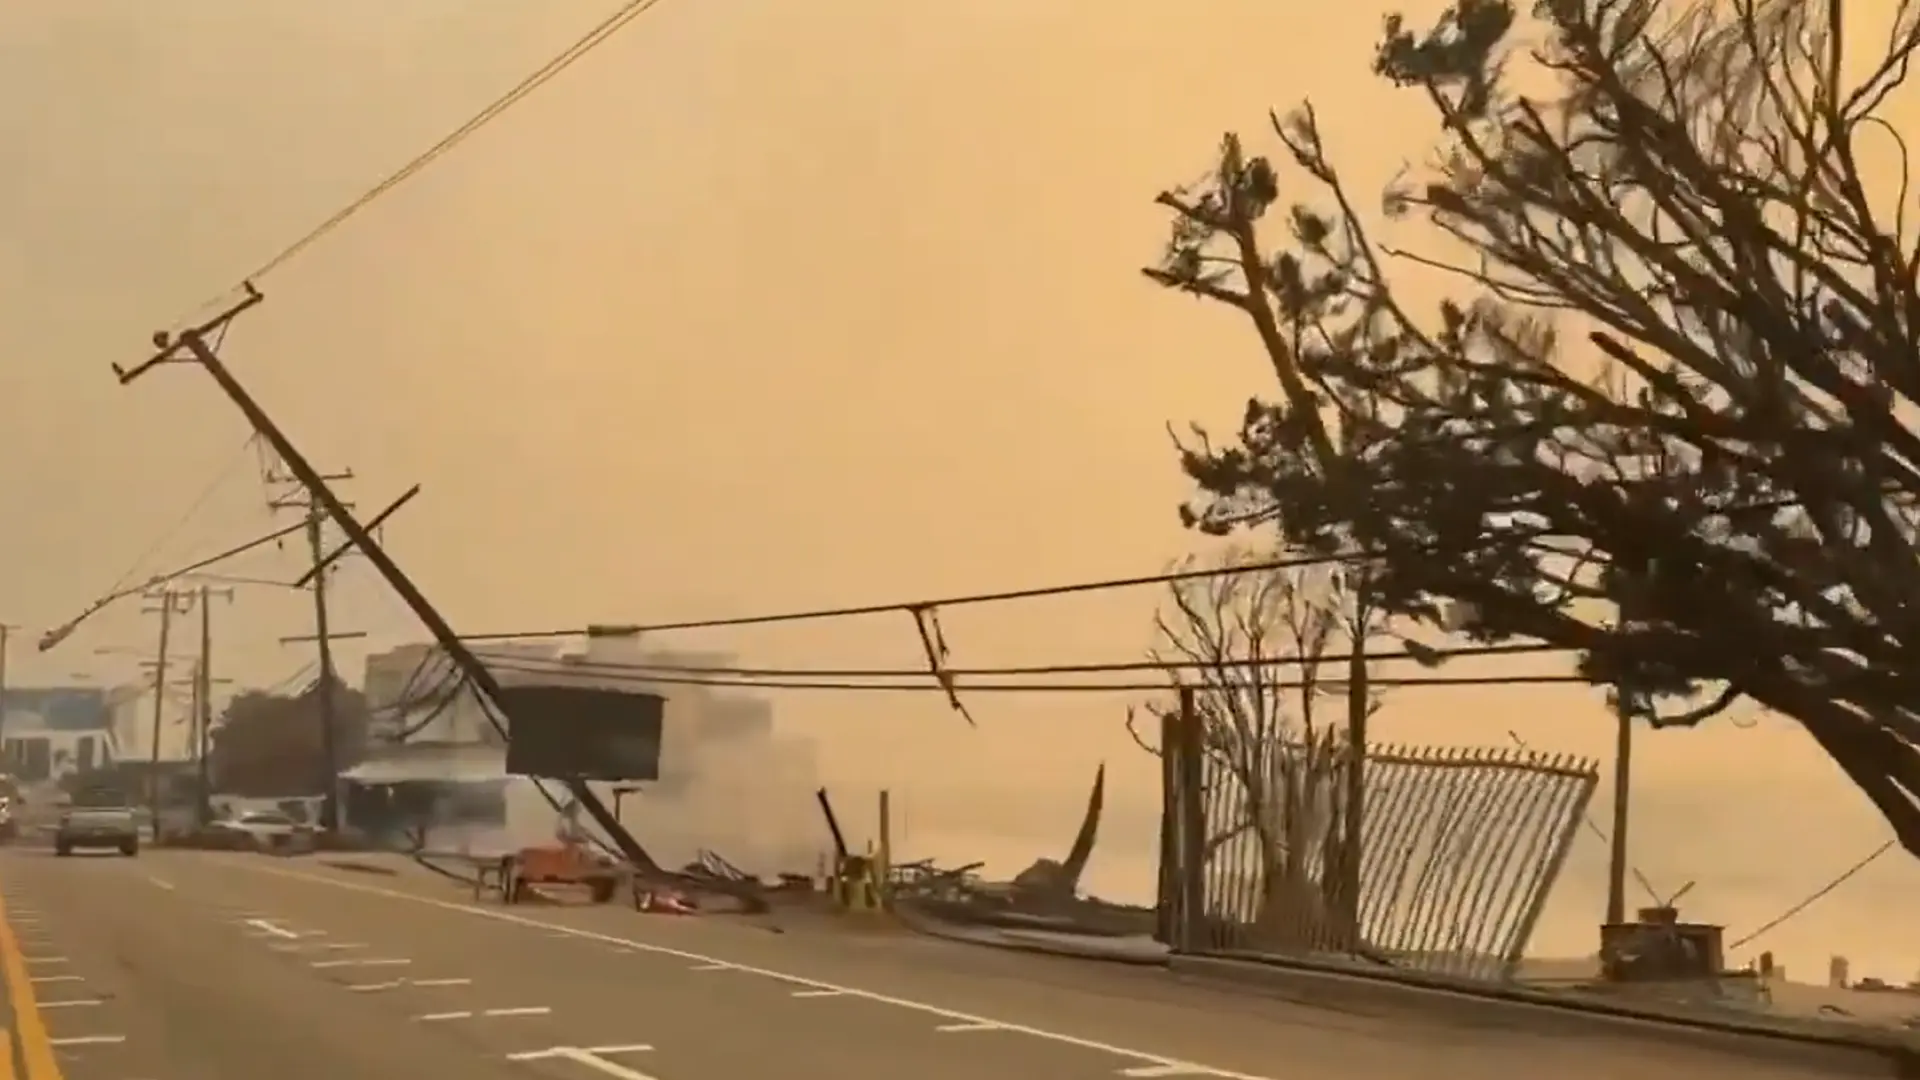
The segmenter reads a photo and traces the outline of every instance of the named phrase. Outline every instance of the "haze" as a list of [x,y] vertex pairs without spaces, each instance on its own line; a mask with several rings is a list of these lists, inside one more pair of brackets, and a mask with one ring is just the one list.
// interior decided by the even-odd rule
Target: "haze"
[[[1266,379],[1249,334],[1220,313],[1153,291],[1134,272],[1161,240],[1152,194],[1198,173],[1223,129],[1260,133],[1266,109],[1313,95],[1350,179],[1382,178],[1430,136],[1414,104],[1365,74],[1382,7],[1213,0],[1207,5],[980,0],[964,5],[674,0],[263,284],[269,302],[235,325],[225,355],[317,463],[358,473],[350,493],[369,511],[416,481],[426,490],[388,532],[393,551],[461,629],[508,630],[827,606],[1145,573],[1192,547],[1173,515],[1184,488],[1163,430],[1167,421],[1229,421]],[[140,359],[149,334],[208,299],[537,66],[615,5],[578,3],[16,0],[0,9],[0,475],[0,618],[39,629],[73,615],[161,536],[223,468],[229,477],[145,566],[148,571],[264,532],[269,519],[240,418],[202,374],[180,367],[121,390],[106,365]],[[1095,764],[1113,769],[1108,826],[1089,884],[1107,893],[1139,892],[1150,864],[1153,765],[1122,733],[1123,698],[974,695],[972,731],[934,695],[782,695],[777,722],[816,739],[820,769],[864,834],[875,789],[892,786],[910,851],[1011,870],[1066,846]],[[1688,913],[1748,930],[1820,885],[1884,837],[1878,818],[1793,726],[1760,718],[1757,728],[1665,733],[1641,741],[1635,861],[1665,890],[1698,878]],[[1503,745],[1514,731],[1538,749],[1604,756],[1613,736],[1597,692],[1534,688],[1397,694],[1377,723],[1386,741]],[[1147,644],[1152,592],[945,612],[956,664],[1135,659]],[[1762,942],[1807,975],[1848,951],[1858,973],[1904,978],[1920,963],[1920,937],[1875,943],[1920,877],[1897,853]],[[911,620],[901,615],[679,640],[767,665],[909,665],[920,660]],[[308,658],[276,638],[306,631],[303,596],[254,588],[217,613],[218,672],[243,684],[272,683]],[[133,679],[132,661],[93,656],[98,646],[151,646],[152,622],[125,604],[46,657],[15,653],[14,683]],[[1587,836],[1535,944],[1549,953],[1591,950],[1605,853]],[[342,575],[338,620],[380,649],[422,634],[363,564]],[[235,573],[292,576],[293,551],[233,567]]]

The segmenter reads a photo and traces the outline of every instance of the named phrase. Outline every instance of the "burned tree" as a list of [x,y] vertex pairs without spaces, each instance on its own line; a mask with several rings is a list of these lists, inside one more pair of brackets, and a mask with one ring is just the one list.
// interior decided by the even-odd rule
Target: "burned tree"
[[[1364,645],[1371,609],[1352,589],[1347,571],[1334,567],[1293,571],[1273,570],[1247,552],[1231,552],[1218,565],[1246,571],[1172,581],[1163,610],[1156,616],[1153,660],[1165,664],[1171,683],[1188,691],[1208,769],[1206,800],[1215,812],[1203,859],[1219,872],[1232,860],[1214,858],[1227,848],[1252,849],[1253,865],[1247,881],[1257,934],[1272,944],[1289,935],[1305,935],[1318,945],[1352,939],[1357,903],[1357,834],[1348,811],[1359,759],[1349,738],[1379,706],[1360,648],[1352,665],[1344,655],[1357,627]],[[1165,725],[1177,705],[1158,703],[1146,708]],[[1147,740],[1130,714],[1129,729],[1142,747],[1161,752]],[[1342,716],[1340,696],[1359,712]]]
[[[1394,614],[1436,621],[1451,606],[1460,629],[1488,641],[1529,636],[1576,652],[1593,682],[1627,688],[1626,701],[1657,724],[1697,724],[1743,696],[1798,721],[1890,822],[1906,849],[1920,855],[1920,559],[1915,556],[1915,497],[1920,494],[1920,247],[1908,219],[1904,142],[1882,113],[1920,43],[1920,6],[1903,0],[1884,26],[1841,0],[1541,0],[1525,19],[1510,0],[1461,0],[1428,32],[1391,18],[1373,68],[1432,110],[1438,152],[1385,194],[1386,217],[1430,225],[1436,244],[1416,249],[1382,243],[1327,151],[1312,107],[1273,118],[1279,161],[1254,155],[1229,136],[1206,182],[1160,196],[1173,217],[1172,243],[1150,278],[1245,314],[1271,362],[1278,393],[1249,404],[1238,437],[1223,446],[1197,432],[1182,451],[1199,491],[1188,520],[1216,532],[1271,521],[1292,544],[1334,556],[1362,550],[1373,558],[1373,599]],[[1395,285],[1411,273],[1451,275],[1457,298],[1419,314]],[[1898,157],[1877,181],[1863,162]]]

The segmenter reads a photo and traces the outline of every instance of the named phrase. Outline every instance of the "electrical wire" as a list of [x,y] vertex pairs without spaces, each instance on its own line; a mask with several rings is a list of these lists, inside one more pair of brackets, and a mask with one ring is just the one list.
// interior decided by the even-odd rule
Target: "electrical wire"
[[[947,687],[937,680],[929,683],[893,683],[843,680],[789,680],[655,676],[618,671],[586,672],[605,682],[628,685],[697,686],[769,690],[816,690],[850,692],[916,692],[947,693]],[[1167,682],[1098,683],[1023,682],[957,683],[953,689],[965,692],[1042,693],[1138,693],[1167,691],[1174,686]],[[1584,676],[1547,674],[1473,677],[1395,677],[1370,679],[1370,685],[1380,687],[1449,687],[1556,684],[1592,684]],[[568,668],[552,666],[532,666],[494,661],[487,663],[489,670],[548,676],[567,674]],[[1312,686],[1331,687],[1344,680],[1323,679],[1313,682],[1279,681],[1262,684],[1267,690],[1302,689]],[[935,679],[930,672],[918,672],[920,679]]]
[[63,642],[82,623],[111,603],[193,574],[208,567],[264,546],[305,528],[307,524],[303,521],[225,550],[169,572],[154,575],[136,585],[123,586],[92,602],[78,615],[43,634],[37,644],[38,650],[44,652]]
[[287,675],[260,689],[256,692],[270,695],[280,693],[313,671],[317,666],[317,661],[308,661]]
[[[419,173],[489,123],[657,6],[662,0],[625,0],[619,8],[454,130],[260,265],[243,280],[255,283],[284,266],[376,200]],[[218,298],[208,301],[204,308],[219,302]]]
[[397,743],[405,743],[449,711],[468,688],[470,682],[456,669],[450,669],[437,685],[401,710],[402,717],[416,705],[431,703],[431,707],[419,719],[406,722],[405,726],[395,735],[393,741]]
[[392,712],[396,714],[417,703],[413,695],[419,686],[420,681],[435,657],[438,650],[431,648],[421,650],[421,657],[409,673],[391,703],[379,706],[372,711],[376,714]]
[[220,466],[210,481],[189,503],[186,509],[174,523],[157,536],[112,584],[106,592],[113,593],[123,588],[170,542],[193,520],[212,498],[229,480],[259,442],[256,434],[247,437],[230,460]]
[[[856,679],[923,678],[930,673],[924,668],[835,669],[831,668],[758,668],[678,665],[643,661],[622,662],[584,659],[531,657],[480,650],[474,655],[488,664],[534,663],[551,665],[554,672],[616,673],[721,676],[744,678]],[[1141,661],[971,668],[942,668],[944,675],[956,678],[1043,676],[1298,667],[1315,664],[1342,665],[1357,657],[1351,652],[1304,656],[1258,657],[1212,661],[1189,660]],[[1423,661],[1468,657],[1565,653],[1567,648],[1543,643],[1508,643],[1495,645],[1370,651],[1358,655],[1368,661]]]
[[1729,950],[1741,948],[1795,917],[1827,896],[1867,868],[1895,847],[1897,840],[1890,839],[1852,865],[1828,883],[1768,922],[1726,946]]
[[1344,554],[1303,556],[1239,565],[1195,568],[1157,574],[928,599],[793,611],[780,613],[649,624],[598,624],[580,628],[531,630],[458,635],[459,640],[476,642],[574,637],[632,637],[650,633],[822,620],[975,605],[1113,590],[1245,574],[1290,570],[1374,558],[1365,552]]

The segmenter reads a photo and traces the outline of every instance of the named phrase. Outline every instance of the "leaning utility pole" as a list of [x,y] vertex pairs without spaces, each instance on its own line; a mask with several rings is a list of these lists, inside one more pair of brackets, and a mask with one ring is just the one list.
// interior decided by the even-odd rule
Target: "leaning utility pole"
[[[264,299],[252,283],[246,283],[244,300],[204,323],[174,335],[163,331],[154,335],[155,354],[131,369],[112,366],[118,380],[125,386],[158,365],[177,362],[195,362],[208,373],[295,478],[305,485],[311,498],[322,507],[425,626],[446,655],[477,690],[498,706],[506,699],[498,679],[473,653],[362,523],[355,519],[322,477],[253,398],[209,346],[206,337]],[[632,865],[650,869],[657,865],[583,778],[565,780],[569,796],[586,811]]]
[[[340,762],[338,744],[339,722],[335,690],[338,681],[331,648],[332,641],[339,636],[330,632],[327,584],[329,555],[324,534],[324,511],[316,508],[310,495],[283,494],[271,499],[270,506],[275,510],[298,509],[306,516],[305,534],[310,554],[310,586],[314,601],[314,640],[317,647],[319,673],[317,686],[321,727],[320,737],[325,774],[320,824],[332,830],[338,825]],[[337,473],[321,474],[320,479],[329,483],[354,479],[350,468]],[[286,486],[299,484],[298,478],[276,474],[269,474],[268,483]],[[351,503],[342,503],[351,510]]]

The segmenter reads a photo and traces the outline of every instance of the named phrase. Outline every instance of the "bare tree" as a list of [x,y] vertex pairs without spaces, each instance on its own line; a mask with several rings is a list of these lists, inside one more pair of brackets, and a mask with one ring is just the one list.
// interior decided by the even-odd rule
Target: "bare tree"
[[[1464,629],[1485,641],[1529,636],[1579,652],[1588,677],[1618,687],[1657,724],[1697,724],[1743,696],[1797,720],[1883,813],[1909,852],[1920,853],[1920,562],[1914,548],[1920,477],[1920,265],[1900,134],[1880,113],[1920,44],[1920,7],[1910,0],[1876,14],[1838,0],[1542,0],[1525,20],[1509,0],[1461,0],[1425,34],[1390,19],[1373,68],[1416,95],[1437,118],[1437,153],[1386,191],[1386,215],[1431,226],[1445,246],[1422,253],[1381,243],[1328,155],[1311,105],[1272,119],[1289,173],[1228,137],[1206,182],[1159,197],[1174,217],[1172,244],[1148,276],[1246,315],[1272,363],[1278,394],[1251,407],[1232,446],[1195,435],[1183,452],[1201,492],[1189,520],[1211,530],[1276,520],[1291,543],[1328,553],[1364,550],[1376,557],[1375,598],[1390,613],[1433,619],[1452,604]],[[1405,303],[1395,277],[1413,266],[1454,276],[1462,294],[1425,318]],[[1862,160],[1878,149],[1900,158],[1876,186]],[[1524,71],[1550,88],[1530,97],[1516,90],[1508,72]],[[1305,197],[1281,200],[1285,177],[1299,177]]]
[[[1255,931],[1270,944],[1277,938],[1307,936],[1321,948],[1353,938],[1354,839],[1348,829],[1349,777],[1355,760],[1349,738],[1352,722],[1337,706],[1340,696],[1359,703],[1361,723],[1379,707],[1362,654],[1352,663],[1330,651],[1354,641],[1365,643],[1370,616],[1344,568],[1328,567],[1288,572],[1267,568],[1171,582],[1165,607],[1156,615],[1153,660],[1165,664],[1173,684],[1190,689],[1209,777],[1205,798],[1211,818],[1204,856],[1208,861],[1252,842]],[[1235,550],[1220,558],[1220,567],[1250,566],[1271,559],[1265,554]],[[1177,706],[1157,701],[1145,709],[1165,721]],[[1128,727],[1142,747],[1160,752],[1142,736],[1130,712]]]

